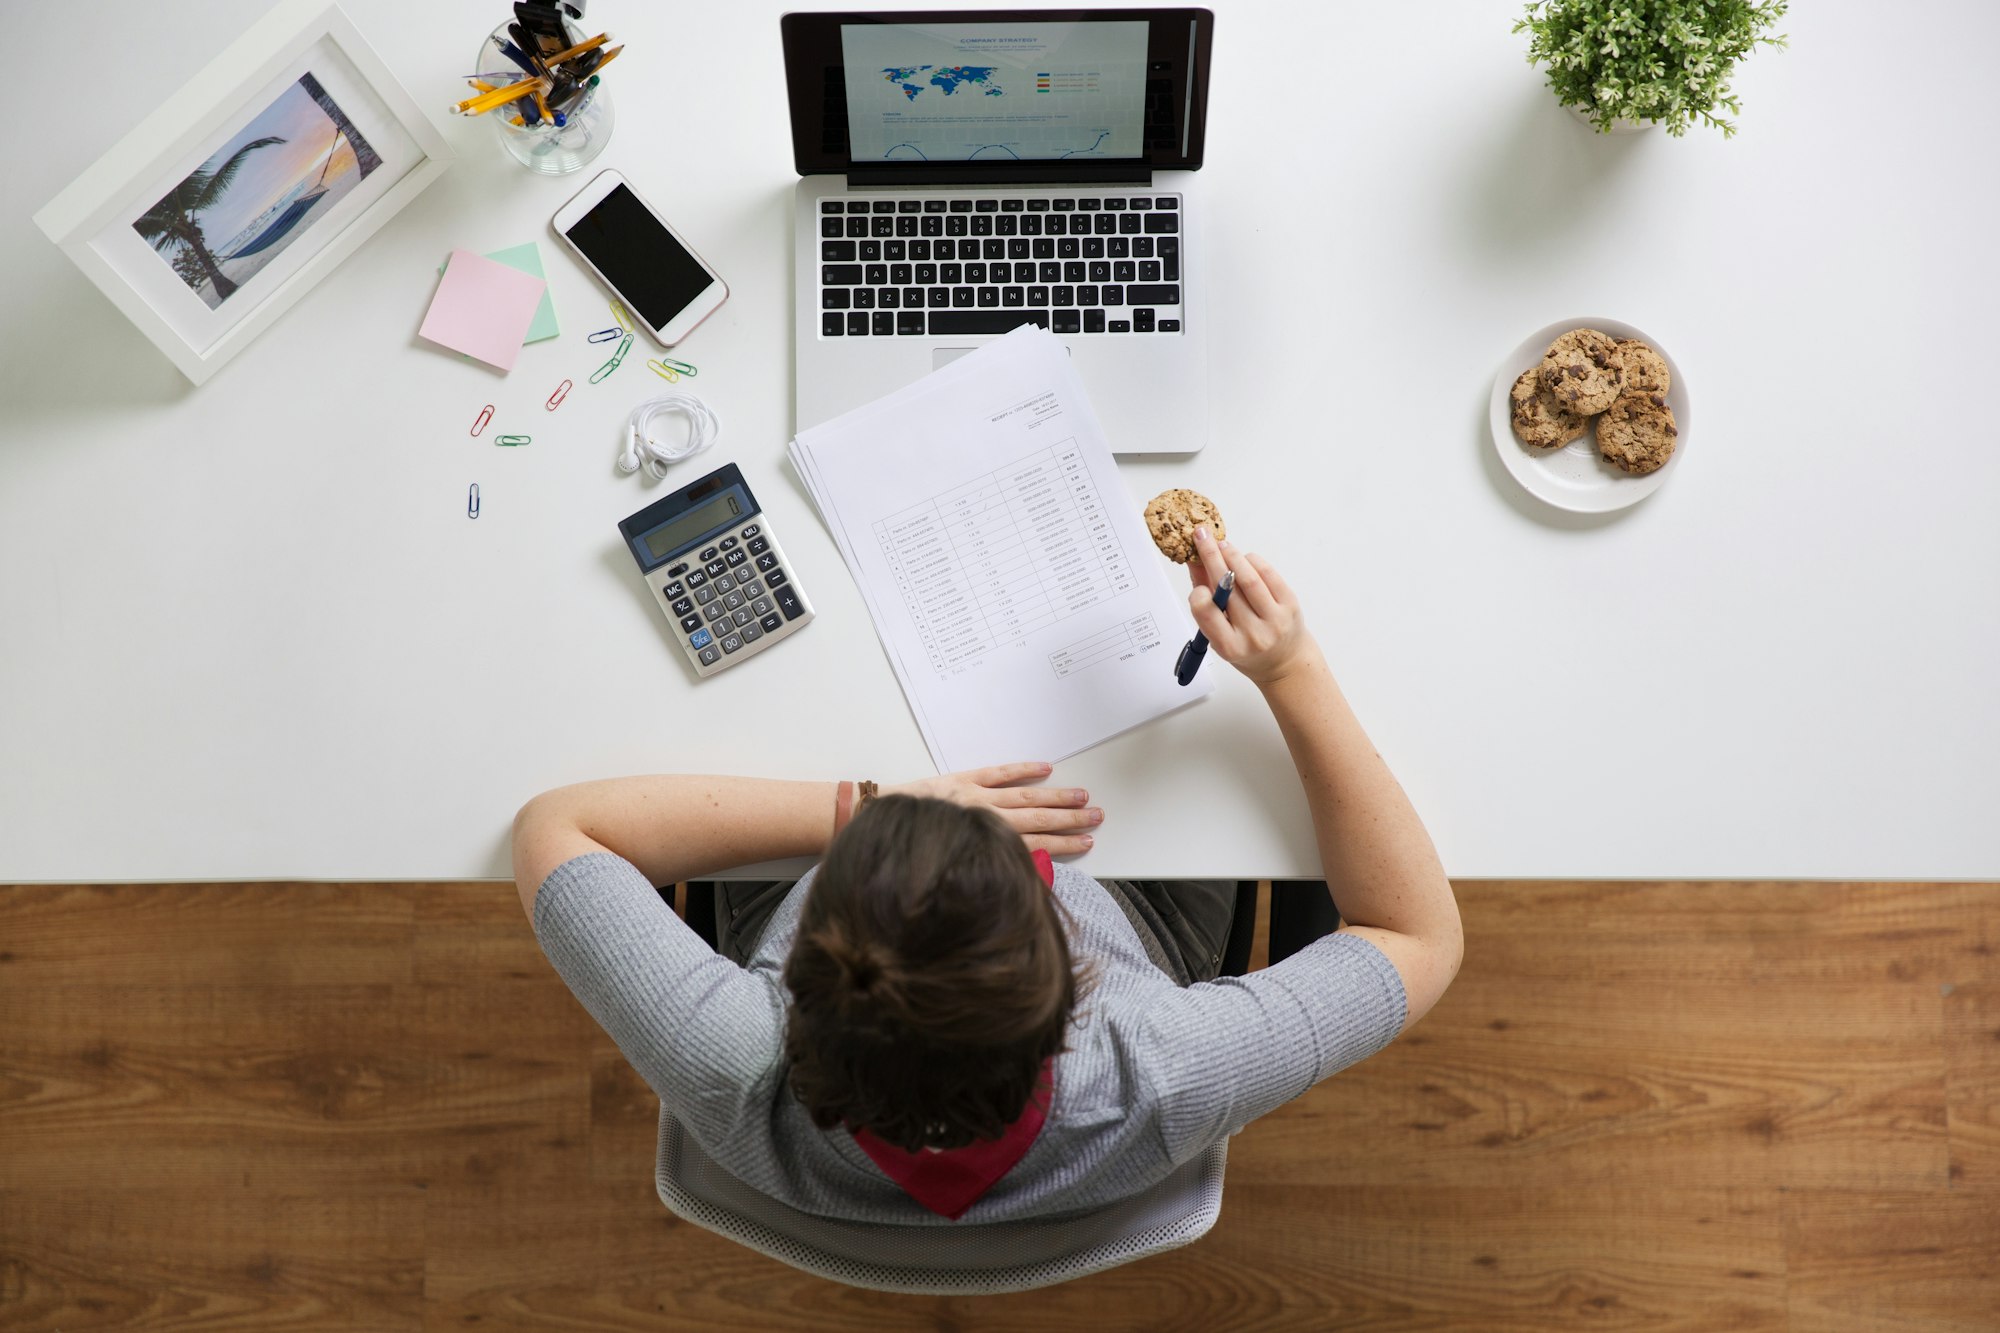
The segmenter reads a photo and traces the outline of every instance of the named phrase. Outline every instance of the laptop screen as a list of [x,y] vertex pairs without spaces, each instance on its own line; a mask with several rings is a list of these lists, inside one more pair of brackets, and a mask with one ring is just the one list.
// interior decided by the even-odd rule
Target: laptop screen
[[1122,163],[1135,170],[1200,166],[1211,16],[1206,9],[829,13],[785,15],[783,25],[796,163],[801,174],[866,171],[877,179],[1058,180]]

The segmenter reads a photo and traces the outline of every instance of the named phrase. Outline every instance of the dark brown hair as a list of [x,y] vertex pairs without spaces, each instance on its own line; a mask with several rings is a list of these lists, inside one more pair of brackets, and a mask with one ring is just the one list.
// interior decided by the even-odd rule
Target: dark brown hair
[[1062,1051],[1067,1024],[1084,983],[1072,966],[1060,906],[1045,886],[1020,837],[993,812],[926,798],[888,795],[869,802],[834,840],[809,890],[783,977],[792,997],[785,1038],[791,1086],[817,1126],[863,1128],[905,1151],[958,1147],[998,1136],[1026,1107],[1044,1060]]

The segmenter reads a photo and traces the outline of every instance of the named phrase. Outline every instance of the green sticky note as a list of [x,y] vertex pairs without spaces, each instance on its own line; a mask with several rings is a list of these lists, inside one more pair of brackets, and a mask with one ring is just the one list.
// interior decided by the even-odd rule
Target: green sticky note
[[[529,242],[521,245],[486,254],[484,257],[547,281],[537,243]],[[545,290],[522,345],[559,336],[559,329],[550,291]],[[443,272],[447,265],[440,265],[439,272]]]

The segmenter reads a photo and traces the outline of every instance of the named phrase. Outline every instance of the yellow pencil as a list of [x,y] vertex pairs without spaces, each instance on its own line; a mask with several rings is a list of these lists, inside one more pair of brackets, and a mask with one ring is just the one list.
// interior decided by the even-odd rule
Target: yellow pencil
[[496,91],[498,86],[478,80],[469,80],[468,82],[475,88],[484,93],[490,93]]
[[538,91],[541,85],[540,79],[525,79],[519,82],[459,103],[451,109],[455,114],[477,115]]
[[540,87],[538,85],[532,93],[537,108],[543,121],[553,123],[553,117]]
[[597,48],[609,40],[609,33],[604,33],[556,54],[542,58],[545,65],[558,65]]

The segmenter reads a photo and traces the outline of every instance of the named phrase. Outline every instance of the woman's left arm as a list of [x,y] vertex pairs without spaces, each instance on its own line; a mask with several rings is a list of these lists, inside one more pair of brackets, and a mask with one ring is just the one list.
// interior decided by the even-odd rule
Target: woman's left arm
[[[704,775],[663,775],[602,780],[557,789],[532,798],[516,816],[513,830],[513,865],[522,901],[532,917],[535,895],[550,872],[573,857],[609,851],[631,862],[653,884],[668,884],[766,860],[822,854],[833,836],[837,784]],[[1087,831],[1101,821],[1104,812],[1088,806],[1087,791],[1012,785],[1049,776],[1052,765],[1022,762],[915,781],[883,790],[992,807],[1023,835],[1029,846],[1058,855],[1085,852],[1093,841]]]

